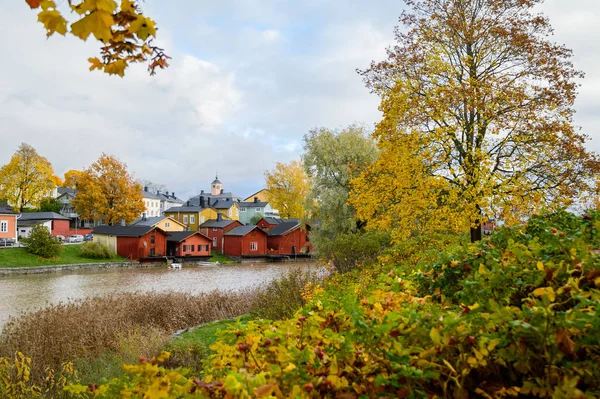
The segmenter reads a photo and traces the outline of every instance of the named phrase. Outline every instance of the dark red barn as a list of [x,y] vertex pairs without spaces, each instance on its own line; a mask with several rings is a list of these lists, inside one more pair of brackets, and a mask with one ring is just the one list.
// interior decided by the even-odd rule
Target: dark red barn
[[310,226],[308,225],[303,226],[296,220],[290,220],[279,224],[271,228],[268,233],[268,255],[280,255],[284,256],[307,255],[312,253],[312,245],[309,238]]
[[211,251],[210,247],[212,242],[210,238],[199,232],[185,231],[181,232],[170,232],[167,241],[167,252],[169,256],[184,257],[210,257]]
[[267,231],[272,228],[284,222],[285,222],[285,220],[271,217],[263,217],[258,221],[256,225]]
[[94,229],[93,234],[93,241],[102,243],[123,257],[136,260],[166,256],[168,233],[156,227],[150,226],[139,226],[99,226]]
[[267,241],[267,233],[259,227],[254,225],[246,225],[244,226],[239,226],[224,234],[224,254],[229,256],[242,257],[266,256]]
[[231,230],[244,224],[236,220],[221,220],[221,213],[218,214],[218,219],[212,219],[205,222],[199,226],[199,232],[210,238],[211,242],[212,250],[223,253],[223,240],[224,234]]

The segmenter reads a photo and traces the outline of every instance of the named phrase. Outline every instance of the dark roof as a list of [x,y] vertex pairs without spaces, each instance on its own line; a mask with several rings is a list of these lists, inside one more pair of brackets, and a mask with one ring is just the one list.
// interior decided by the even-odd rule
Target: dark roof
[[146,234],[155,229],[162,232],[162,230],[151,226],[111,226],[103,225],[95,227],[92,233],[94,234],[107,235],[119,236],[128,237],[140,237]]
[[240,201],[242,198],[238,196],[231,192],[227,192],[221,193],[214,195],[209,191],[208,193],[201,192],[201,193],[190,198],[189,201],[192,203],[198,203],[201,196],[203,196],[206,201],[209,197],[210,198],[212,202],[219,199],[229,198],[232,200],[236,201]]
[[185,202],[181,199],[168,193],[161,193],[163,192],[157,194],[157,196],[162,200],[172,202],[176,202],[183,203]]
[[180,242],[184,240],[193,235],[199,235],[209,240],[210,240],[210,238],[199,232],[189,231],[185,231],[181,232],[171,232],[169,233],[169,237],[167,237],[167,241],[176,242]]
[[65,194],[69,194],[74,196],[76,194],[76,190],[69,187],[58,187],[57,190],[57,194],[58,192],[59,196]]
[[192,213],[196,212],[200,212],[204,209],[209,208],[211,207],[205,207],[203,208],[199,206],[182,206],[178,207],[177,206],[169,208],[164,212],[166,213],[172,213],[185,212]]
[[161,196],[158,195],[149,191],[142,190],[142,195],[144,198],[153,199],[162,199]]
[[219,199],[221,200],[217,200],[215,203],[211,204],[212,207],[216,209],[228,209],[235,205],[238,202],[231,200],[227,201],[225,200]]
[[28,220],[71,220],[64,216],[57,213],[51,212],[27,212],[21,214],[20,219],[21,221]]
[[20,227],[29,227],[40,224],[50,221],[49,219],[43,220],[24,220],[18,219],[17,222],[17,226]]
[[268,224],[275,225],[277,225],[286,222],[286,220],[278,218],[269,217],[265,217],[263,218]]
[[145,220],[142,216],[131,223],[130,222],[130,226],[151,226],[159,222],[164,219],[167,219],[167,217],[162,217],[158,216],[160,217],[146,217]]
[[228,232],[223,235],[230,236],[244,236],[250,232],[255,229],[257,229],[264,232],[261,228],[255,225],[246,225],[242,226],[239,226],[234,228]]
[[241,207],[265,207],[270,203],[268,202],[259,202],[261,201],[256,202],[252,201],[247,201],[249,202],[240,202],[237,204]]
[[231,224],[237,222],[234,220],[221,220],[219,221],[215,219],[210,219],[212,220],[208,220],[200,225],[199,228],[224,228],[230,225]]
[[17,213],[13,211],[12,208],[5,206],[0,206],[0,214],[15,214]]
[[290,221],[286,221],[275,226],[270,229],[268,233],[271,236],[277,236],[282,235],[294,229],[299,226],[300,226],[300,223],[296,220],[292,220]]

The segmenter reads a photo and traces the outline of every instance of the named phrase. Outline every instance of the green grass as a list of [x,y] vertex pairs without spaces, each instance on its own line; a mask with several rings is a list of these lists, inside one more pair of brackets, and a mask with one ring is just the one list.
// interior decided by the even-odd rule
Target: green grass
[[217,261],[221,264],[226,264],[239,263],[222,254],[217,252],[212,252],[211,255],[210,262],[217,262]]
[[166,351],[170,352],[171,356],[166,365],[170,367],[186,367],[198,373],[202,371],[202,362],[210,355],[215,352],[209,348],[217,341],[217,331],[240,323],[245,325],[251,316],[245,315],[235,319],[223,320],[207,323],[170,341],[165,347]]
[[57,258],[45,259],[38,257],[27,252],[25,248],[8,248],[0,249],[0,267],[18,267],[41,266],[47,266],[73,264],[88,263],[101,263],[109,261],[121,261],[125,259],[117,255],[114,259],[94,259],[84,258],[79,255],[79,249],[82,244],[75,245],[64,245],[62,253]]

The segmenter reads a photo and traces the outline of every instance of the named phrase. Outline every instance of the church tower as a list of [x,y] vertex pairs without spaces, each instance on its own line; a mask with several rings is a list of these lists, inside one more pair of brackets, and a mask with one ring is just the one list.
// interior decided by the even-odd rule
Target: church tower
[[211,184],[211,194],[216,196],[220,194],[222,189],[222,184],[219,180],[218,178],[218,174],[217,174],[214,181]]

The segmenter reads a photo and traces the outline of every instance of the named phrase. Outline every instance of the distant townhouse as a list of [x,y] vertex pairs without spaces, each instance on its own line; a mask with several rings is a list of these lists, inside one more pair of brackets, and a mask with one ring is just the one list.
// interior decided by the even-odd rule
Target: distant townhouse
[[168,256],[181,257],[210,257],[211,253],[211,239],[199,232],[184,231],[182,232],[173,232],[169,233],[169,237],[167,239],[167,252]]
[[181,223],[186,226],[187,230],[192,231],[198,231],[198,226],[210,219],[216,219],[219,212],[205,202],[202,202],[202,205],[194,206],[188,201],[183,206],[170,208],[165,211],[165,216],[169,217]]
[[234,220],[227,220],[222,218],[222,214],[219,213],[216,219],[209,220],[203,223],[199,227],[199,231],[206,236],[210,238],[211,242],[212,250],[222,253],[223,251],[223,240],[224,234],[236,227],[242,226],[241,222]]
[[166,192],[157,191],[156,195],[160,198],[160,215],[164,215],[164,212],[168,209],[172,207],[182,206],[186,202],[178,198],[177,198],[174,192],[170,193]]
[[149,191],[147,186],[143,188],[142,195],[145,208],[141,215],[142,216],[150,217],[161,216],[162,213],[161,208],[161,198],[160,196]]
[[254,225],[244,225],[233,229],[224,234],[224,254],[229,256],[238,257],[264,257],[267,253],[267,233],[260,228]]
[[313,250],[309,235],[310,231],[310,225],[303,225],[297,220],[289,220],[272,227],[268,230],[267,247],[268,249],[267,254],[271,256],[288,256],[307,255],[311,254]]
[[267,189],[262,189],[257,192],[244,199],[244,202],[254,201],[254,198],[258,198],[259,201],[264,202],[269,202],[270,200],[270,191]]
[[104,225],[95,227],[93,231],[93,241],[103,244],[122,257],[134,260],[141,260],[166,256],[168,233],[156,227],[150,226],[108,226]]
[[66,237],[70,235],[70,219],[62,215],[52,212],[29,212],[21,214],[17,221],[18,236],[22,238],[28,238],[34,225],[43,225],[55,236],[60,235]]
[[8,243],[12,244],[18,242],[17,223],[18,214],[12,211],[12,209],[6,206],[0,206],[0,247],[4,246]]
[[239,211],[239,220],[244,224],[249,224],[253,218],[257,217],[261,218],[266,216],[269,217],[274,217],[273,210],[271,206],[268,202],[259,201],[259,197],[254,197],[252,201],[246,201],[238,203]]
[[164,231],[169,232],[180,232],[186,230],[186,225],[170,217],[164,216],[158,216],[156,217],[140,217],[128,225],[133,226],[150,226],[159,228]]
[[76,190],[68,187],[57,187],[57,195],[56,199],[63,205],[59,213],[64,216],[70,219],[70,225],[71,229],[80,228],[86,229],[94,227],[96,225],[100,224],[100,222],[95,222],[92,220],[82,220],[72,204],[73,199],[75,199],[77,192]]

